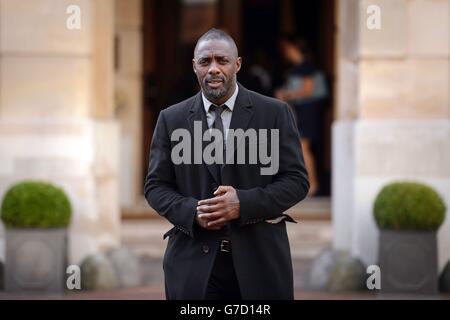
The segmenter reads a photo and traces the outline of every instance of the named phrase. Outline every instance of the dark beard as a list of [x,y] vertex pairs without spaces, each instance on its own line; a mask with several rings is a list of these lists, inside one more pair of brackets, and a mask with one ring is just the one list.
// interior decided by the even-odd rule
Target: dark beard
[[229,79],[228,80],[223,82],[223,86],[221,88],[215,89],[210,88],[207,84],[205,78],[205,81],[202,87],[204,93],[207,98],[212,101],[221,99],[229,93],[235,82],[236,77],[235,75]]

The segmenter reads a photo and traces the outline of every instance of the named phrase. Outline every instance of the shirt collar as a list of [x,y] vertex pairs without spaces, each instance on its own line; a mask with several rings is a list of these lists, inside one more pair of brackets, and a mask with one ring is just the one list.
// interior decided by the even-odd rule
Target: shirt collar
[[[236,83],[236,87],[234,92],[230,98],[224,103],[231,111],[233,111],[239,88],[238,89],[238,85]],[[209,109],[209,108],[213,103],[208,100],[202,92],[202,97],[204,108],[206,113],[208,113]]]

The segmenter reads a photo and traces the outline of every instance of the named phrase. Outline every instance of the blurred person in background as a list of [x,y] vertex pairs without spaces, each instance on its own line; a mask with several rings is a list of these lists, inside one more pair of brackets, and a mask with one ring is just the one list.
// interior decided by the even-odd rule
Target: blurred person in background
[[248,60],[247,64],[245,64],[240,72],[240,83],[250,90],[269,96],[273,96],[273,82],[271,73],[269,67],[270,62],[265,50],[262,48],[256,48],[253,52],[252,57]]
[[320,140],[321,128],[321,107],[320,102],[327,97],[327,92],[325,80],[323,74],[316,70],[312,62],[311,52],[309,47],[303,39],[299,39],[292,36],[284,36],[280,39],[279,46],[282,57],[287,63],[289,67],[286,78],[282,87],[275,91],[275,97],[289,103],[295,113],[300,137],[300,141],[304,154],[305,163],[310,181],[310,189],[308,195],[313,196],[318,192],[319,185],[314,154],[312,150],[312,144]]

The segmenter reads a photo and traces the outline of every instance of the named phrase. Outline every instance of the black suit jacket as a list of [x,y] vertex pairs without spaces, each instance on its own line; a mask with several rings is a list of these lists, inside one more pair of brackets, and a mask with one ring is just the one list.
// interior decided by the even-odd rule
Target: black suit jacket
[[[266,220],[279,217],[288,209],[303,199],[308,192],[309,184],[299,141],[299,137],[292,113],[286,103],[248,90],[239,84],[239,90],[232,116],[230,129],[279,129],[279,169],[276,175],[260,175],[261,164],[227,164],[222,167],[222,184],[234,186],[240,201],[240,218],[231,222],[232,256],[243,299],[293,299],[293,275],[290,249],[286,229],[286,220],[293,220],[289,217],[276,224],[267,223]],[[218,180],[211,166],[204,164],[183,164],[175,165],[171,160],[171,149],[180,142],[170,140],[171,133],[176,129],[185,128],[194,136],[194,121],[201,121],[203,130],[208,129],[200,91],[197,95],[163,110],[159,116],[151,145],[149,168],[144,187],[145,196],[150,205],[161,215],[175,226],[163,236],[169,238],[163,261],[167,299],[203,299],[222,233],[218,231],[209,231],[198,226],[195,220],[197,202],[202,199],[213,197],[213,192],[218,185]],[[248,153],[248,140],[243,138],[246,148]]]

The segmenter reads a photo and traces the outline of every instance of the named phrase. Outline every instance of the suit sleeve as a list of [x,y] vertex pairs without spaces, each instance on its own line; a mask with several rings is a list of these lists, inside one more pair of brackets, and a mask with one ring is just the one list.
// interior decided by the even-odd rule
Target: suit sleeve
[[279,169],[273,178],[271,183],[263,187],[257,187],[249,189],[237,189],[237,194],[240,201],[240,212],[239,225],[243,226],[259,222],[269,218],[274,218],[280,216],[288,209],[306,197],[309,187],[309,183],[307,173],[305,166],[297,128],[295,124],[294,117],[287,104],[283,104],[278,113],[275,127],[279,129]]
[[193,231],[195,222],[196,209],[198,200],[192,197],[185,197],[178,192],[175,183],[176,179],[175,174],[174,165],[171,159],[171,151],[169,135],[166,125],[164,115],[164,111],[162,111],[158,118],[151,145],[150,152],[150,158],[148,172],[145,180],[144,191],[145,198],[153,209],[160,215],[164,217],[177,228],[191,237],[195,236]]

